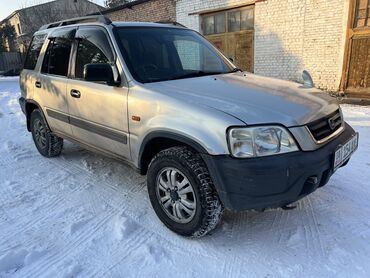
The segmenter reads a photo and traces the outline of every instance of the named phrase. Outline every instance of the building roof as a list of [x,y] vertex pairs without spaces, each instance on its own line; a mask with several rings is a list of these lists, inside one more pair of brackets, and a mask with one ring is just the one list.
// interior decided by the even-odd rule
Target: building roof
[[142,4],[147,2],[154,1],[152,0],[135,0],[137,1],[132,1],[112,8],[106,9],[105,10],[100,12],[101,13],[94,13],[90,15],[106,14],[117,11],[128,8],[132,8],[134,6]]
[[[0,21],[0,26],[4,22],[8,20],[21,11],[24,11],[46,5],[50,5],[50,4],[58,1],[60,0],[55,0],[51,1],[35,5],[27,7],[20,9],[18,9],[13,12],[8,16],[4,19]],[[79,1],[91,2],[89,3],[93,4],[102,9],[106,9],[105,8],[99,5],[88,0],[81,0]]]

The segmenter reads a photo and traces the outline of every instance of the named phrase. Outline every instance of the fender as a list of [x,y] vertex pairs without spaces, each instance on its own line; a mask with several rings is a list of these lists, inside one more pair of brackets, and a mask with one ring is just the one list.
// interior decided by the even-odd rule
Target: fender
[[146,148],[146,147],[150,141],[156,138],[164,138],[174,140],[182,143],[191,147],[201,154],[208,154],[207,150],[201,145],[197,142],[183,135],[168,131],[153,131],[148,134],[145,137],[142,142],[139,153],[138,162],[139,169],[142,169],[143,159],[143,155]]
[[31,99],[25,99],[25,108],[27,123],[27,129],[30,133],[31,131],[30,120],[31,112],[28,111],[27,104],[32,104],[36,106],[37,106],[38,110],[40,111],[44,121],[45,121],[46,124],[48,129],[51,130],[49,125],[47,121],[43,110],[39,104],[39,103]]

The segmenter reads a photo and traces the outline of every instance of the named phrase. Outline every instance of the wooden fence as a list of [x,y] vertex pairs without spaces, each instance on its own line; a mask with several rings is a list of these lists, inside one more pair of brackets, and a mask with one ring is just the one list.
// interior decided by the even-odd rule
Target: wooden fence
[[14,71],[18,71],[22,69],[23,65],[23,56],[21,53],[17,52],[0,52],[0,72],[5,72],[13,70]]

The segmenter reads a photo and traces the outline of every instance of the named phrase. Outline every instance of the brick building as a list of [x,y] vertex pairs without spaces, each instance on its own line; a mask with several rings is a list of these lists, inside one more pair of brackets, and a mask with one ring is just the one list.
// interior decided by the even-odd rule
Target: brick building
[[108,17],[113,21],[138,21],[147,22],[170,21],[176,21],[176,0],[136,0],[120,6],[103,11],[102,14]]
[[177,21],[202,33],[241,67],[252,71],[258,74],[291,80],[300,81],[302,69],[307,69],[311,74],[317,86],[330,91],[344,91],[355,96],[370,98],[370,0],[364,0],[268,0],[177,0]]
[[87,0],[56,0],[53,1],[20,9],[15,11],[6,18],[0,21],[0,38],[1,50],[11,52],[19,51],[20,52],[25,52],[34,32],[38,30],[43,25],[51,22],[87,15],[85,14],[96,12],[104,9],[104,8]]

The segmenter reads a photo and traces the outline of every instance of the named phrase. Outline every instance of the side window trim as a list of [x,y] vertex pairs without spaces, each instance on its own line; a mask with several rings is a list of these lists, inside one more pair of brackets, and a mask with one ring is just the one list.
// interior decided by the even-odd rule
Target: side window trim
[[[64,38],[59,34],[63,34],[63,29],[61,30],[57,30],[56,33],[60,35],[54,37],[53,34],[54,32],[48,34],[48,35],[45,39],[45,41],[42,49],[40,54],[40,58],[42,53],[42,59],[40,62],[39,73],[43,75],[52,76],[60,78],[65,78],[69,79],[70,78],[71,64],[72,60],[71,60],[73,52],[73,43],[74,41],[72,37],[71,48],[70,53],[68,61],[67,76],[61,75],[52,74],[48,72],[43,72],[42,70],[44,61],[47,57],[47,54],[49,47],[53,42],[56,38]],[[66,34],[72,31],[76,32],[78,28],[73,28],[67,27],[64,33]],[[50,61],[49,59],[48,62],[48,66],[49,68]]]
[[119,61],[118,56],[110,35],[106,29],[100,26],[89,25],[87,26],[83,26],[77,27],[76,32],[75,38],[72,44],[72,50],[70,64],[70,71],[69,75],[71,79],[77,80],[83,82],[89,82],[82,79],[76,78],[75,74],[77,58],[78,46],[78,39],[77,35],[79,30],[89,29],[94,28],[100,30],[104,33],[106,38],[108,42],[113,56],[111,62],[112,64],[115,68],[117,72],[118,77],[120,80],[120,86],[125,85],[123,86],[127,87],[127,84],[121,79],[125,79],[127,78],[122,78],[122,75],[125,75],[123,69],[122,71],[122,66],[118,66]]
[[[47,39],[47,35],[46,33],[42,33],[33,36],[30,44],[27,50],[26,57],[25,62],[24,60],[23,68],[27,70],[31,70],[35,71],[42,55],[42,50],[44,46]],[[29,57],[30,54],[32,50],[32,46],[34,42],[37,37],[41,37],[40,38],[42,41],[42,43],[36,59],[36,63],[35,63],[33,68],[32,69],[27,67],[26,69],[26,67]]]

